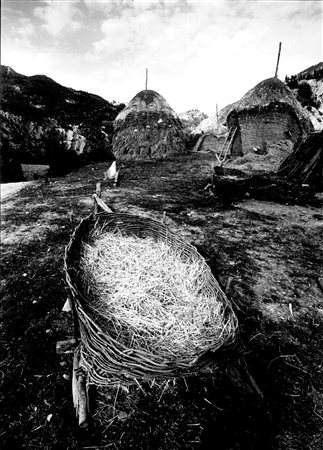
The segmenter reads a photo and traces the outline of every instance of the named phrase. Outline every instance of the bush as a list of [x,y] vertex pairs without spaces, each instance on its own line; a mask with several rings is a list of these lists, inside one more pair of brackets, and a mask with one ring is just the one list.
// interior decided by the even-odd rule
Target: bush
[[308,106],[312,106],[316,107],[317,106],[315,101],[311,87],[307,82],[303,81],[302,83],[299,83],[298,88],[297,98],[300,103],[301,103],[303,107]]
[[76,153],[72,150],[67,150],[61,134],[56,128],[52,128],[49,132],[44,138],[44,146],[46,158],[49,165],[50,166],[49,173],[50,176],[60,176],[64,175],[74,169],[80,166],[80,159]]
[[19,155],[17,150],[14,146],[10,144],[9,140],[3,138],[0,144],[0,182],[3,183],[24,181],[24,177],[19,159]]
[[287,75],[285,78],[285,82],[290,89],[297,89],[298,87],[298,81],[296,76],[294,75],[293,75],[289,78]]

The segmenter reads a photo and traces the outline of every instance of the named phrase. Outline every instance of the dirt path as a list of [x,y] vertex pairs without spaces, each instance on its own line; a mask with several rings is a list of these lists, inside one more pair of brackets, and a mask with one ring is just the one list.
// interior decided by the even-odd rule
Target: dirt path
[[1,184],[0,186],[1,202],[8,199],[11,196],[17,193],[21,190],[28,186],[30,186],[36,183],[37,182],[32,181],[28,181],[26,182],[21,182],[9,183]]
[[[322,436],[323,398],[322,354],[323,294],[319,283],[323,265],[323,223],[322,202],[303,193],[288,192],[274,185],[245,184],[240,178],[219,178],[213,196],[205,188],[209,180],[211,163],[210,156],[195,155],[156,163],[136,163],[122,164],[120,185],[117,189],[103,182],[102,198],[115,210],[161,219],[165,211],[168,226],[197,247],[223,286],[229,284],[228,295],[234,303],[239,320],[241,345],[233,352],[230,361],[223,361],[218,372],[211,377],[192,377],[169,384],[166,389],[146,386],[125,392],[99,392],[94,399],[94,427],[85,433],[76,427],[72,403],[70,382],[71,356],[59,357],[55,354],[55,343],[72,335],[72,319],[61,310],[67,295],[62,262],[65,246],[69,240],[74,224],[91,212],[93,194],[96,182],[102,180],[106,165],[100,164],[85,167],[65,177],[30,185],[6,204],[3,216],[1,303],[0,375],[1,379],[0,405],[3,415],[0,432],[0,441],[4,448],[80,448],[104,446],[117,449],[213,449],[215,441],[219,449],[230,450],[249,449],[298,450],[319,448]],[[243,369],[242,354],[249,370]],[[260,391],[256,389],[250,379],[254,380]]]

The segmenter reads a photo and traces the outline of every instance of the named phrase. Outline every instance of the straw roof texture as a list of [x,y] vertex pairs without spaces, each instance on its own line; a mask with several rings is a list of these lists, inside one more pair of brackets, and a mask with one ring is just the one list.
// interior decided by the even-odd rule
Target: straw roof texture
[[299,102],[298,102],[290,88],[277,78],[273,77],[274,78],[269,78],[259,83],[242,97],[240,101],[236,102],[230,110],[228,114],[227,119],[234,113],[260,111],[273,106],[278,107],[285,108],[294,112],[302,129],[305,131],[309,132],[312,127]]
[[323,186],[323,131],[311,133],[311,134],[299,142],[292,154],[289,155],[282,163],[277,172],[277,174],[289,180],[299,181],[299,183],[307,183],[314,186],[321,187]]
[[206,118],[193,130],[193,134],[198,134],[202,133],[211,132],[217,136],[221,136],[229,131],[226,126],[226,120],[229,113],[233,110],[235,105],[237,102],[227,105],[219,111],[218,116],[215,114]]
[[132,99],[128,105],[116,118],[114,122],[114,126],[113,151],[116,158],[121,160],[150,159],[161,159],[171,155],[185,153],[185,140],[181,122],[176,114],[168,104],[164,97],[152,90],[145,90],[140,92]]
[[221,123],[217,121],[217,117],[215,116],[210,116],[202,121],[194,130],[194,134],[207,133],[212,133],[217,136],[221,136],[225,135],[228,131],[228,128]]

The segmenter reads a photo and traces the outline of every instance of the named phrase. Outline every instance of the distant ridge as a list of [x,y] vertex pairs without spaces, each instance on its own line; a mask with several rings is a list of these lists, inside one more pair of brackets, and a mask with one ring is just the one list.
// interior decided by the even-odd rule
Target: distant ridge
[[8,66],[0,65],[1,87],[1,107],[0,112],[1,146],[0,177],[7,182],[21,180],[20,164],[39,164],[50,165],[51,175],[59,175],[89,161],[107,160],[113,158],[111,151],[111,144],[114,120],[125,105],[108,101],[97,95],[63,86],[47,76],[39,74],[28,76],[19,73]]
[[[0,71],[1,81],[1,92],[2,96],[1,109],[8,112],[21,116],[27,116],[32,120],[37,120],[49,117],[58,120],[62,126],[68,125],[69,122],[79,123],[86,122],[92,119],[96,120],[113,120],[120,110],[120,105],[114,102],[110,102],[97,95],[63,86],[45,75],[38,74],[31,76],[26,76],[14,71],[11,67],[1,65]],[[89,111],[91,114],[89,118]]]
[[297,79],[314,79],[323,78],[323,62],[320,62],[298,73],[296,76]]

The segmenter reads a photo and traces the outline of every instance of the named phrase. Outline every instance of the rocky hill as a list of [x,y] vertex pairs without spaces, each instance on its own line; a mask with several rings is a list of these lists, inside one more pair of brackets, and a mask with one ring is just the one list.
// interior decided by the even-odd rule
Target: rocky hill
[[2,181],[16,181],[11,178],[20,178],[19,174],[13,175],[20,163],[50,164],[53,174],[64,173],[72,167],[79,165],[90,160],[103,160],[111,157],[110,142],[109,137],[113,131],[112,123],[117,114],[123,109],[124,104],[111,103],[96,95],[63,86],[44,75],[26,76],[18,73],[8,66],[1,66],[1,118],[1,177]]
[[297,74],[290,77],[286,76],[285,82],[293,91],[299,101],[302,105],[306,113],[310,119],[316,131],[323,131],[323,61],[304,70]]
[[181,121],[184,129],[184,131],[189,133],[193,131],[202,121],[208,117],[205,113],[197,109],[193,109],[181,113],[180,112],[179,117]]

